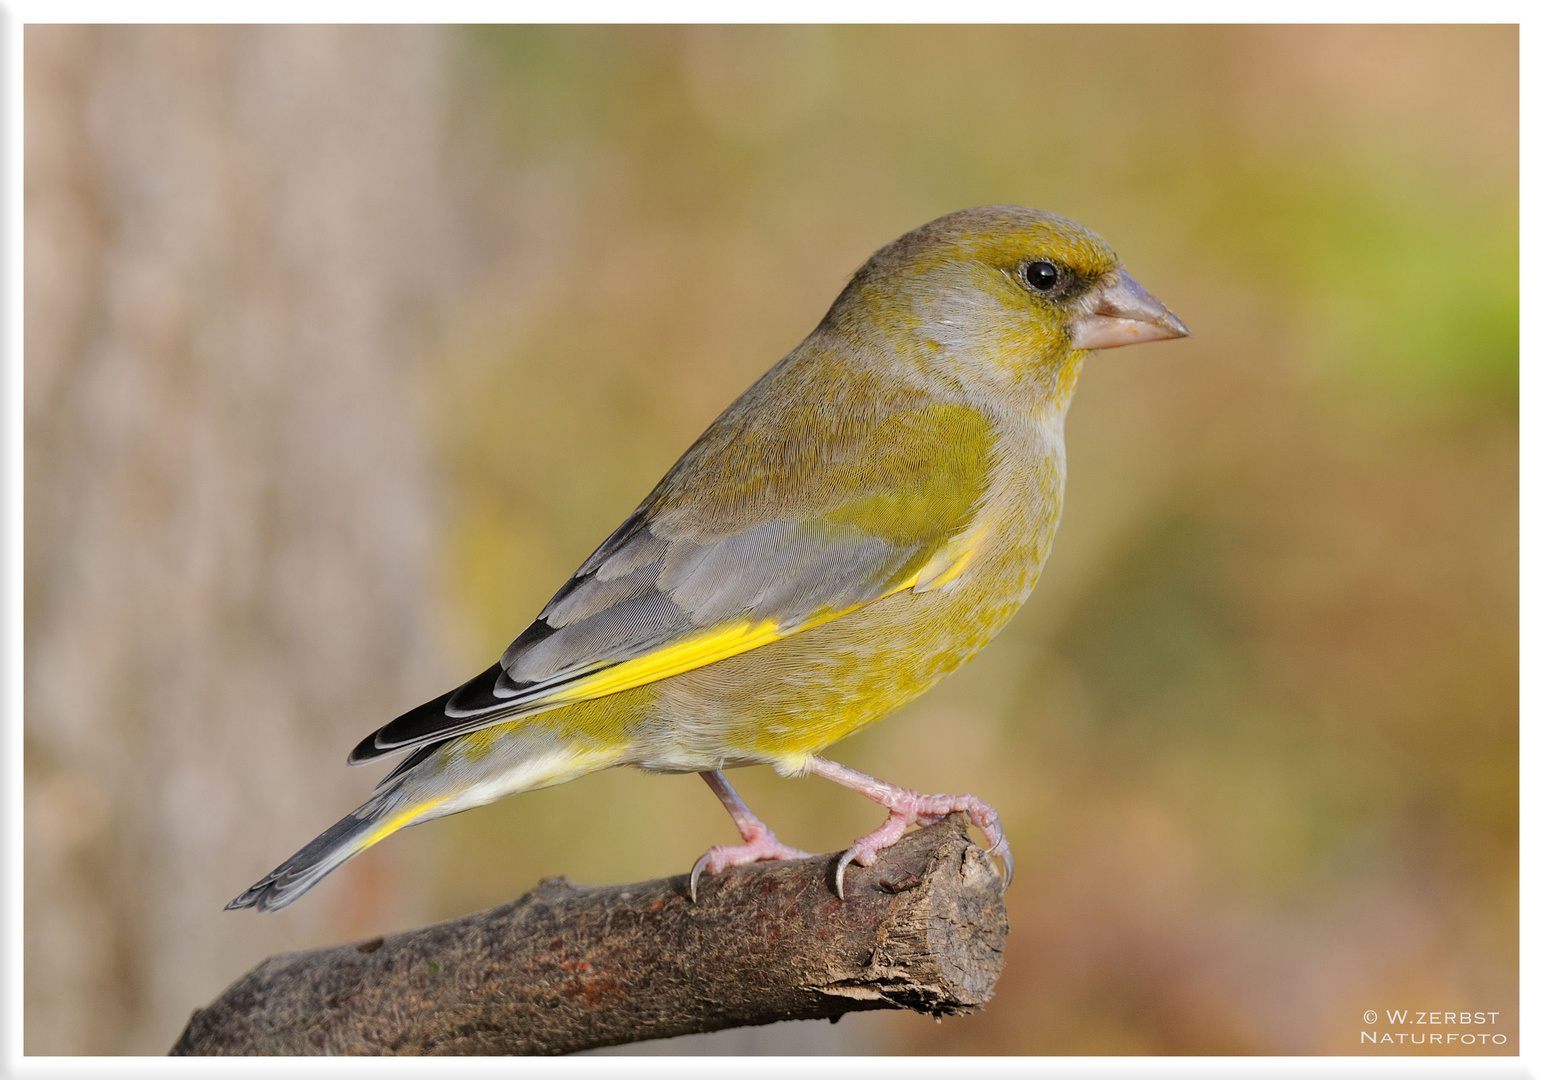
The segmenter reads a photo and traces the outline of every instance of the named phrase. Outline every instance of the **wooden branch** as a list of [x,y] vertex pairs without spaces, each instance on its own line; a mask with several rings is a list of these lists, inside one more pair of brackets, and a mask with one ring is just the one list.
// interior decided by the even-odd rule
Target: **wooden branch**
[[699,903],[687,899],[684,877],[610,887],[577,886],[565,879],[548,879],[518,901],[457,920],[362,943],[270,957],[192,1017],[172,1054],[549,1054],[790,1019],[835,1018],[849,1011],[902,1007],[933,1015],[967,1014],[987,1001],[1001,972],[1007,924],[997,869],[968,838],[964,817],[959,815],[906,836],[871,868],[848,867],[845,902],[831,891],[835,855],[782,863],[761,863],[702,878]]

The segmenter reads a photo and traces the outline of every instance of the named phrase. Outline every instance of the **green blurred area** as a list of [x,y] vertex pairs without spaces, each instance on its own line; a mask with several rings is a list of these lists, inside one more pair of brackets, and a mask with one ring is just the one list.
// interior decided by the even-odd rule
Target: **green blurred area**
[[[1009,201],[1066,213],[1107,236],[1135,277],[1185,318],[1193,340],[1093,356],[1069,420],[1067,516],[1038,594],[982,658],[904,711],[829,751],[838,760],[923,791],[973,791],[999,806],[1018,857],[1007,975],[987,1011],[939,1026],[912,1016],[864,1018],[874,1051],[972,1053],[1354,1053],[1365,1008],[1496,1009],[1515,1049],[1517,996],[1518,58],[1515,27],[1330,27],[487,28],[455,38],[452,151],[494,267],[443,321],[423,387],[445,484],[447,632],[467,675],[486,666],[721,409],[807,332],[868,252],[933,217],[969,205]],[[446,916],[503,901],[550,873],[598,883],[679,873],[733,828],[699,780],[613,771],[410,830],[400,840],[434,909]],[[749,803],[791,845],[833,851],[879,823],[876,807],[835,786],[751,769],[732,776]]]

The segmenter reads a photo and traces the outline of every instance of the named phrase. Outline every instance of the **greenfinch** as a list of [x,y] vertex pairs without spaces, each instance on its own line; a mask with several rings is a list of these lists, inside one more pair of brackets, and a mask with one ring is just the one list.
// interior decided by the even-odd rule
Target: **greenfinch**
[[966,811],[1011,872],[1010,853],[995,810],[972,796],[925,795],[888,784],[818,755],[921,693],[984,647],[1035,588],[1063,509],[1064,420],[1087,351],[1189,335],[1184,323],[1128,276],[1103,238],[1064,217],[1012,205],[956,211],[880,248],[853,276],[814,331],[722,413],[488,670],[369,734],[350,754],[350,764],[407,752],[367,801],[227,905],[271,911],[291,903],[346,860],[401,828],[620,764],[663,773],[700,772],[732,816],[743,843],[711,848],[691,871],[692,897],[702,874],[758,860],[802,857],[749,811],[723,774],[729,768],[766,763],[785,776],[814,774],[853,788],[887,808],[886,822],[851,846],[835,867],[836,892],[851,861],[867,866],[911,825]]

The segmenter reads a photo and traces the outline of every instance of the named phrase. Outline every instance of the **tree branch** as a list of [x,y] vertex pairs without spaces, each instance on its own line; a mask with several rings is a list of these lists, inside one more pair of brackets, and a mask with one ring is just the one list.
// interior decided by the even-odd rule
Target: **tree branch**
[[965,818],[959,815],[906,836],[871,868],[848,867],[844,903],[831,891],[835,855],[790,862],[756,864],[702,879],[698,904],[686,898],[684,877],[600,888],[549,878],[517,901],[464,918],[367,942],[271,957],[239,980],[206,1009],[196,1011],[171,1054],[549,1054],[790,1019],[835,1018],[849,1011],[902,1007],[938,1016],[968,1013],[988,1000],[1001,971],[1007,924],[999,874],[987,856],[967,838]]

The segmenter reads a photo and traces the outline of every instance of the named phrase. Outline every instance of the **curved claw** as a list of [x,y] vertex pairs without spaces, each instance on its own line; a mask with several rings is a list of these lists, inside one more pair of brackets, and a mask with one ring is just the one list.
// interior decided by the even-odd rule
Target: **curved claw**
[[1003,857],[1005,883],[1010,883],[1013,875],[1013,862],[997,812],[987,803],[971,795],[923,795],[913,790],[897,787],[824,758],[811,757],[807,764],[808,772],[841,784],[869,797],[888,809],[889,817],[878,829],[855,842],[837,862],[834,891],[844,901],[844,873],[847,865],[854,861],[870,866],[880,853],[895,844],[911,824],[933,824],[956,812],[967,813],[971,823],[984,832],[989,844],[988,853]]
[[698,885],[701,875],[706,868],[712,853],[710,849],[698,859],[691,870],[688,887],[689,896],[692,903],[697,903]]
[[839,899],[844,900],[844,875],[846,867],[855,859],[856,853],[855,848],[848,850],[841,856],[836,865],[834,879],[835,892]]
[[1000,854],[1003,861],[1005,873],[1004,872],[1003,890],[1004,894],[1011,884],[1014,872],[1014,864],[1011,852],[1004,842],[1002,846],[1002,850]]
[[688,890],[691,901],[696,903],[699,884],[702,873],[717,874],[729,868],[767,860],[777,861],[808,858],[809,853],[781,844],[771,832],[763,827],[744,844],[731,846],[715,846],[702,855],[693,866],[688,883]]

